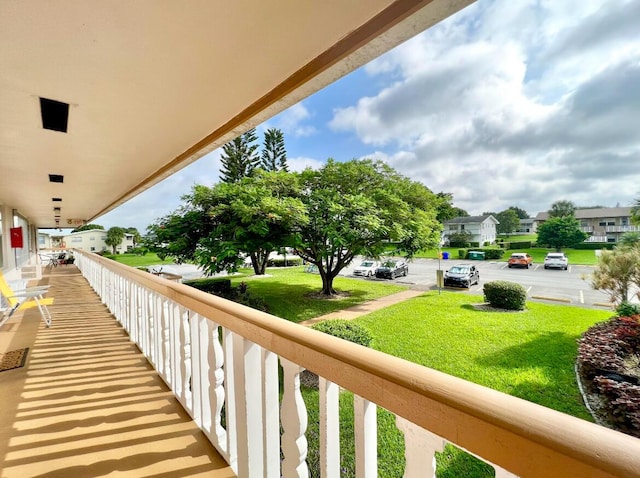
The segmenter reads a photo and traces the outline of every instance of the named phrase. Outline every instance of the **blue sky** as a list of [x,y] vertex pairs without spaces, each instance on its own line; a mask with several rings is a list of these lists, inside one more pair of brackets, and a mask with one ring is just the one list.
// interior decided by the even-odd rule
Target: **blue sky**
[[[297,170],[321,166],[329,156],[341,161],[367,157],[381,159],[405,175],[423,183],[434,192],[452,192],[455,205],[474,215],[518,205],[532,215],[548,209],[555,200],[570,200],[579,206],[628,206],[640,192],[640,1],[604,0],[521,1],[503,0],[481,0],[257,127],[260,139],[265,128],[276,127],[284,131],[290,167]],[[142,232],[156,219],[175,210],[194,183],[212,185],[218,181],[221,150],[216,150],[94,222],[106,226],[136,227]]]

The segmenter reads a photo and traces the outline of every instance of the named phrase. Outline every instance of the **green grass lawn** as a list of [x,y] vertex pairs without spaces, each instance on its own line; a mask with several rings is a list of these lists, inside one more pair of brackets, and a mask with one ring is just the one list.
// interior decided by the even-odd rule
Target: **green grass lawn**
[[148,253],[144,255],[129,254],[126,253],[122,254],[111,255],[105,256],[132,267],[143,267],[161,264],[172,264],[175,262],[171,259],[162,260],[154,253]]
[[[471,304],[483,301],[479,296],[447,292],[441,295],[431,292],[419,297],[364,316],[355,321],[370,330],[374,338],[373,348],[583,419],[591,420],[581,400],[573,371],[577,347],[576,339],[591,325],[608,318],[611,312],[564,306],[529,303],[525,312],[483,312],[475,310]],[[379,437],[380,477],[401,477],[404,464],[402,436],[395,427],[393,416],[384,410],[379,410]],[[437,477],[441,478],[494,476],[491,467],[452,446],[448,446],[438,457]],[[352,476],[353,457],[350,430],[343,430],[343,476]],[[348,393],[341,397],[341,417],[345,417],[348,429],[352,414],[352,403]],[[305,390],[305,398],[311,417],[317,414],[318,393],[313,390]],[[314,450],[310,455],[310,465],[316,460]],[[317,434],[316,428],[310,428],[310,438]],[[312,427],[318,426],[311,420]]]
[[334,280],[334,288],[338,291],[347,293],[347,296],[334,299],[317,299],[309,296],[322,290],[322,281],[318,274],[304,272],[304,268],[302,266],[289,268],[267,268],[267,274],[272,277],[263,277],[253,276],[238,278],[232,277],[232,285],[236,286],[243,281],[248,284],[248,292],[266,301],[270,313],[296,323],[355,305],[403,290],[408,287],[385,282],[338,277]]

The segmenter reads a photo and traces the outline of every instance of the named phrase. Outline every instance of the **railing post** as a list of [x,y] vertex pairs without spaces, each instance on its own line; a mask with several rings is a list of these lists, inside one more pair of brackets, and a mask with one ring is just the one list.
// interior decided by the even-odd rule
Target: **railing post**
[[282,477],[287,478],[296,477],[300,478],[309,476],[308,466],[306,462],[307,452],[307,440],[305,435],[308,421],[306,407],[300,391],[300,373],[304,369],[297,364],[281,358],[281,364],[283,368],[284,380],[284,386],[281,411],[283,433],[282,438],[282,450],[284,457],[282,465]]
[[354,394],[354,415],[356,466],[356,478],[377,478],[377,406],[373,403],[359,396]]

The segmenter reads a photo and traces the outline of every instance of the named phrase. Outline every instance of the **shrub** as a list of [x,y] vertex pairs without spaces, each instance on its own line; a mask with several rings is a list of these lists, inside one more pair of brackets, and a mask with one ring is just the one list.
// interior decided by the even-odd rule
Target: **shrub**
[[206,279],[201,279],[186,281],[183,283],[190,286],[208,293],[215,294],[223,294],[231,292],[231,279],[211,278]]
[[585,332],[578,342],[578,369],[590,392],[598,394],[599,398],[596,413],[615,429],[640,438],[640,377],[632,371],[638,367],[632,360],[640,351],[640,314],[628,317],[616,317],[595,325]]
[[316,323],[311,327],[315,330],[364,346],[369,347],[372,341],[372,337],[368,330],[360,325],[350,321],[341,319],[335,319],[333,320],[327,320]]
[[459,249],[458,252],[458,257],[461,259],[466,259],[468,254],[468,249]]
[[189,281],[185,281],[184,284],[214,295],[236,302],[261,311],[268,311],[268,308],[263,299],[251,295],[248,291],[248,286],[245,282],[241,282],[236,288],[231,288],[231,279],[210,278],[208,279],[200,279]]
[[503,248],[508,250],[515,249],[531,249],[533,246],[532,241],[514,241],[512,242],[505,242],[502,244]]
[[616,313],[618,317],[628,317],[640,314],[640,306],[637,304],[633,304],[626,302],[622,302],[616,309]]
[[483,291],[485,300],[493,307],[511,310],[524,310],[526,302],[526,291],[520,284],[504,281],[493,281],[484,284]]
[[302,259],[298,257],[294,257],[290,258],[287,258],[285,263],[284,258],[268,259],[267,266],[270,267],[281,267],[298,266],[302,265]]

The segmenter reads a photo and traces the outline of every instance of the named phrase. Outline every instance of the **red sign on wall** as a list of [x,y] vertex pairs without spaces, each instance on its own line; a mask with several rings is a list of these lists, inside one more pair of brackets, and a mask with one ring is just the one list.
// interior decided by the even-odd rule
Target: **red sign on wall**
[[15,227],[10,229],[10,233],[11,245],[12,248],[23,248],[23,235],[22,228],[21,226],[19,227]]

